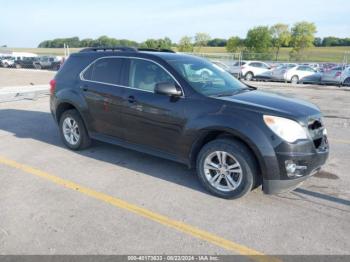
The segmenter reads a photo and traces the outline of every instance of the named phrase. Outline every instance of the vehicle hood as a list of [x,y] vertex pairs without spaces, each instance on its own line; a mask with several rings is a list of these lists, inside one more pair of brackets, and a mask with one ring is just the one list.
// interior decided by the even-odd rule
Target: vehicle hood
[[249,110],[256,111],[264,113],[268,113],[283,116],[288,116],[294,118],[302,118],[306,117],[320,114],[319,108],[311,103],[301,100],[280,95],[273,93],[254,90],[240,93],[232,96],[218,97],[218,99],[224,100],[233,103],[230,105],[236,105],[240,107],[245,106]]

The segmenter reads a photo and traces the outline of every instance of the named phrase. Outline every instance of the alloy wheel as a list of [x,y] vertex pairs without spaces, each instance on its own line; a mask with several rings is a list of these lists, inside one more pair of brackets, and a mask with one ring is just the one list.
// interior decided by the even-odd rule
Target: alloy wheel
[[63,122],[63,123],[62,127],[65,140],[71,145],[77,145],[80,139],[80,134],[79,127],[77,123],[73,118],[69,117],[67,117]]
[[215,151],[207,156],[204,162],[204,170],[205,176],[208,182],[216,189],[220,191],[227,192],[234,191],[239,187],[242,182],[242,170],[241,166],[237,160],[234,156],[224,151]]

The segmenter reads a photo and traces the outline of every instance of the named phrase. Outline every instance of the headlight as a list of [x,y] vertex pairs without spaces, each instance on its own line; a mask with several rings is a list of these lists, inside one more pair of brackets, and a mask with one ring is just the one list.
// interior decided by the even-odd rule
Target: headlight
[[264,114],[263,118],[266,125],[277,135],[286,141],[292,143],[299,139],[307,139],[308,137],[306,132],[304,128],[298,123],[296,121],[285,118],[273,116],[265,115]]

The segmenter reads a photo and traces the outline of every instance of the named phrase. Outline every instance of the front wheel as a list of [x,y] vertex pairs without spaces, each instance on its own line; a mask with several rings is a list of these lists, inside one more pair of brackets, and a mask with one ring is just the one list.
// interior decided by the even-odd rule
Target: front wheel
[[291,83],[294,84],[298,84],[299,82],[299,77],[296,75],[291,78]]
[[223,198],[239,198],[249,193],[255,186],[257,182],[257,166],[254,158],[249,149],[239,141],[224,138],[212,141],[205,145],[200,152],[197,159],[197,174],[202,184],[208,191],[217,196]]
[[90,145],[91,141],[87,132],[85,126],[81,117],[77,110],[67,110],[61,116],[59,125],[60,129],[60,134],[63,141],[65,145],[69,148],[73,150],[78,150],[86,148]]

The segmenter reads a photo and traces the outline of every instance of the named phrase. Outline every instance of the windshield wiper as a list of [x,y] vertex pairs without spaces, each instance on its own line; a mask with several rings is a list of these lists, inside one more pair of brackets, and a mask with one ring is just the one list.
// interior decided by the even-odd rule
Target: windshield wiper
[[227,93],[222,93],[211,95],[217,97],[232,96],[243,92],[249,90],[251,91],[256,90],[256,89],[248,87],[244,88],[242,88],[238,90],[228,93],[226,92]]

